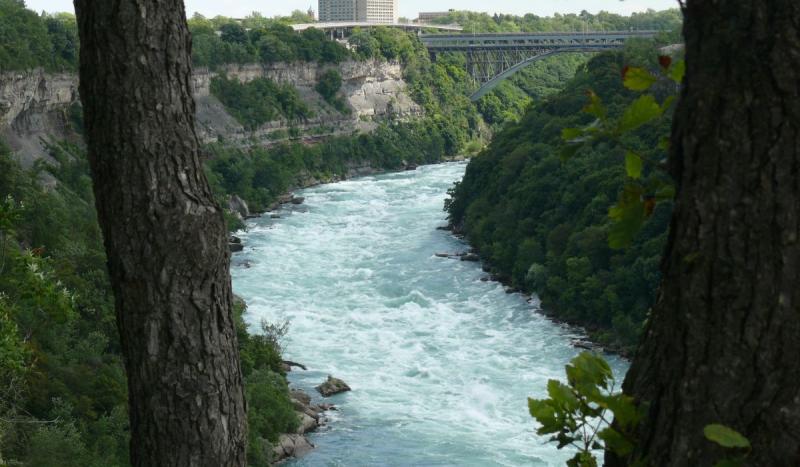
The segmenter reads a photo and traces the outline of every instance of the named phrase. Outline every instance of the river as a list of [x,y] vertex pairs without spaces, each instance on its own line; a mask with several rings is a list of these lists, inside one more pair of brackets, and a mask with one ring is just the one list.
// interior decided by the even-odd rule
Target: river
[[[291,462],[293,466],[366,465],[428,466],[561,465],[572,455],[535,436],[535,424],[527,412],[526,397],[543,397],[547,379],[564,377],[564,366],[578,351],[569,344],[577,332],[553,323],[536,312],[536,301],[528,302],[521,294],[507,294],[499,283],[480,281],[486,275],[476,263],[436,257],[435,252],[461,252],[468,247],[449,233],[435,228],[446,223],[442,208],[447,189],[464,174],[465,163],[450,163],[420,167],[412,171],[373,176],[302,190],[304,205],[285,207],[280,219],[258,218],[242,236],[247,248],[234,257],[233,289],[249,303],[248,323],[256,330],[262,318],[271,321],[291,320],[284,358],[308,364],[308,371],[296,370],[289,375],[291,384],[317,396],[313,388],[331,374],[346,381],[354,390],[329,398],[341,410],[330,413],[329,426],[309,438],[318,447],[304,458]],[[627,368],[622,360],[610,358],[617,375]]]

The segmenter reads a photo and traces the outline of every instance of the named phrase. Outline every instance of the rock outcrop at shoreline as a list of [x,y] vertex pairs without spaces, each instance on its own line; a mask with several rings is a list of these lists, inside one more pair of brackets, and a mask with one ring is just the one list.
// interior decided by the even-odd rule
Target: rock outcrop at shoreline
[[230,251],[233,252],[237,252],[242,251],[244,247],[240,238],[235,236],[231,235],[228,242]]
[[233,214],[241,221],[247,218],[252,217],[248,206],[246,202],[241,198],[235,194],[228,197],[228,204],[227,209]]
[[290,393],[291,401],[300,421],[297,432],[282,434],[273,448],[273,463],[279,463],[289,458],[303,456],[313,449],[314,445],[305,435],[316,430],[325,425],[327,421],[324,413],[329,410],[336,410],[332,404],[313,404],[310,396],[300,389],[292,389]]

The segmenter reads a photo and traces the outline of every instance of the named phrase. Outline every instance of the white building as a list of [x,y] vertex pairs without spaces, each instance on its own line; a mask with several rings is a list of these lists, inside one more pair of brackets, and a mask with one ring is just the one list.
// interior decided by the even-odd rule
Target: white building
[[378,24],[394,24],[398,22],[398,0],[319,0],[319,22],[364,22]]

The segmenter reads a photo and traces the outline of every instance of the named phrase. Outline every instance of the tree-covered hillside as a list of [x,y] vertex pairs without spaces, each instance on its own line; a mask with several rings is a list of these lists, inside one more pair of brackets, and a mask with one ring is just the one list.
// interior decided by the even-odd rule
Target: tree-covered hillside
[[[128,432],[127,389],[102,238],[97,221],[85,150],[68,144],[53,146],[50,153],[59,165],[40,164],[28,171],[19,166],[6,146],[0,140],[0,460],[0,464],[46,467],[107,467],[128,465]],[[257,394],[248,401],[252,429],[249,434],[251,466],[268,466],[271,446],[281,432],[293,431],[298,422],[289,397],[278,348],[269,336],[249,334],[242,318],[243,303],[236,303],[236,327],[247,394]],[[49,188],[42,185],[42,180],[56,180]]]
[[215,68],[221,65],[233,63],[250,63],[303,62],[337,63],[352,56],[348,50],[338,42],[329,39],[323,31],[311,28],[298,33],[282,21],[262,19],[256,22],[252,17],[244,24],[229,18],[220,17],[210,20],[197,16],[188,21],[193,38],[192,57],[195,66],[204,66]]
[[[618,114],[636,96],[622,86],[621,73],[624,66],[633,60],[644,61],[642,48],[627,53],[605,53],[590,60],[568,84],[565,90],[531,107],[519,123],[510,125],[497,135],[486,150],[471,160],[463,180],[453,188],[447,208],[451,222],[466,233],[467,237],[498,276],[515,287],[539,294],[544,310],[563,320],[584,325],[602,342],[629,350],[636,341],[659,279],[658,267],[665,239],[670,207],[661,204],[631,247],[623,250],[610,249],[607,237],[610,224],[608,210],[617,198],[625,181],[624,153],[611,142],[600,142],[581,150],[570,161],[561,161],[560,154],[562,128],[586,125],[591,119],[581,110],[587,102],[586,91],[592,89],[609,107],[611,115]],[[629,137],[627,144],[639,148],[657,148],[659,137],[668,134],[669,118],[647,125]],[[653,160],[662,159],[659,150],[650,150]],[[649,56],[655,64],[655,51],[650,48]]]
[[35,67],[43,67],[50,71],[77,70],[78,42],[77,28],[74,15],[64,13],[52,15],[46,14],[40,15],[26,8],[23,0],[0,0],[0,71],[29,69]]
[[603,11],[596,14],[592,14],[584,10],[579,14],[555,14],[551,17],[545,17],[529,14],[522,16],[506,14],[490,14],[467,11],[453,11],[446,15],[431,21],[435,24],[459,24],[468,32],[551,32],[572,31],[649,30],[672,31],[682,22],[682,16],[679,9],[674,9],[660,11],[648,10],[644,12],[634,12],[630,17]]
[[[296,34],[288,24],[309,19],[296,12],[292,17],[278,18],[266,18],[255,13],[240,21],[220,16],[209,20],[197,14],[188,21],[193,37],[193,61],[195,66],[205,66],[213,68],[230,63],[264,63],[306,61],[317,61],[321,63],[337,63],[352,56],[347,49],[340,44],[327,38],[322,31],[313,28]],[[0,0],[0,71],[19,70],[42,67],[50,71],[77,71],[79,42],[75,16],[69,13],[39,14],[27,8],[23,0]]]

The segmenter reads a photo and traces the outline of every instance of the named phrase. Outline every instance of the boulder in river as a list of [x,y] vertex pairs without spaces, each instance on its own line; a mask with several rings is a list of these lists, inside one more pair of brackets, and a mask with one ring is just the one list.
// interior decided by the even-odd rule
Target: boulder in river
[[340,379],[334,377],[329,375],[327,380],[323,383],[317,386],[316,389],[322,396],[327,397],[343,392],[350,391],[351,389],[345,382]]
[[229,238],[229,248],[231,252],[238,252],[243,250],[243,247],[242,240],[238,237],[231,235]]
[[480,259],[478,255],[474,253],[468,253],[462,256],[461,257],[461,261],[467,261],[476,262]]
[[250,268],[252,266],[252,262],[250,260],[242,258],[243,257],[232,257],[231,262],[231,267],[241,268],[246,269]]
[[304,197],[295,197],[293,196],[290,201],[292,203],[290,204],[298,205],[303,203],[305,199]]

